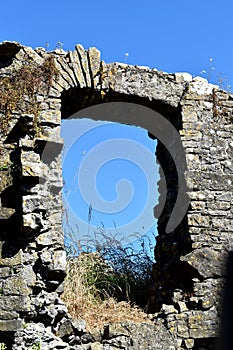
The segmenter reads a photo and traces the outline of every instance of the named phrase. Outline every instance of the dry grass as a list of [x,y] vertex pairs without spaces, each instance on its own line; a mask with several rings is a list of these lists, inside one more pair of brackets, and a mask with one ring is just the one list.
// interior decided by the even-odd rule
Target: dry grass
[[18,70],[13,72],[11,76],[2,77],[0,80],[0,113],[3,113],[0,117],[0,129],[6,134],[8,129],[8,125],[10,121],[12,113],[16,110],[22,110],[26,113],[34,114],[35,118],[34,123],[35,128],[39,120],[37,120],[40,108],[40,106],[37,100],[37,94],[40,89],[47,90],[51,87],[53,79],[57,78],[58,73],[53,56],[49,57],[44,60],[43,65],[40,65],[28,58]]
[[84,319],[87,323],[87,330],[100,329],[107,323],[126,321],[139,322],[150,322],[147,314],[142,311],[139,307],[131,305],[131,303],[126,301],[121,301],[119,302],[112,296],[119,287],[117,284],[117,278],[116,274],[109,264],[108,264],[102,259],[98,253],[82,253],[77,257],[68,258],[67,275],[64,287],[64,292],[62,298],[66,304],[71,315],[74,318]]

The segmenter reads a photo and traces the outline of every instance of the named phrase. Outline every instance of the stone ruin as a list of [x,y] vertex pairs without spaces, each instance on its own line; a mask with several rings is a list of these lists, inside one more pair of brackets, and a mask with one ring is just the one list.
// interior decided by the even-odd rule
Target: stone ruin
[[[169,74],[146,67],[134,66],[118,63],[105,64],[100,58],[100,53],[95,47],[85,51],[81,45],[77,45],[74,51],[65,52],[59,49],[49,53],[42,48],[33,49],[14,42],[3,42],[0,46],[0,198],[0,349],[65,349],[69,350],[156,349],[170,350],[193,349],[212,349],[219,335],[221,321],[222,295],[225,278],[225,263],[233,243],[233,169],[232,165],[233,151],[232,128],[233,96],[199,77],[194,78],[186,73]],[[190,204],[187,212],[180,224],[171,233],[166,233],[165,228],[175,203],[178,191],[177,171],[169,153],[159,139],[156,155],[166,177],[167,191],[165,195],[161,192],[165,205],[158,221],[158,235],[155,250],[156,263],[153,268],[154,283],[149,301],[154,314],[153,324],[120,323],[106,325],[104,332],[92,334],[85,331],[85,321],[72,319],[60,297],[63,291],[63,282],[66,275],[66,257],[64,249],[64,234],[62,228],[62,204],[61,191],[63,186],[61,160],[63,141],[60,135],[61,120],[87,107],[106,102],[129,102],[145,106],[163,115],[179,132],[186,157],[186,168],[182,172],[187,185]],[[17,72],[25,73],[37,91],[23,91]],[[26,68],[31,64],[47,78],[41,81]],[[11,91],[7,83],[15,80],[17,84],[17,91]],[[45,147],[51,147],[46,157],[42,157]],[[52,62],[54,76],[47,73]]]

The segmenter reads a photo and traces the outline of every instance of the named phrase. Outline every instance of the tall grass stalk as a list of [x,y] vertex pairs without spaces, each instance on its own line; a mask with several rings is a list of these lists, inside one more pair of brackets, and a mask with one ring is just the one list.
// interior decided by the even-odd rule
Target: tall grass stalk
[[123,246],[121,241],[118,241],[116,235],[107,234],[103,227],[98,229],[95,235],[95,239],[86,236],[84,242],[74,239],[75,235],[71,227],[67,225],[66,239],[67,263],[67,276],[64,285],[64,292],[62,297],[66,304],[72,317],[86,320],[88,329],[98,328],[102,328],[105,323],[114,322],[118,322],[127,320],[137,322],[151,322],[146,313],[148,305],[148,295],[152,280],[151,273],[153,261],[146,250],[143,238],[141,238],[141,250],[135,250],[131,244]]

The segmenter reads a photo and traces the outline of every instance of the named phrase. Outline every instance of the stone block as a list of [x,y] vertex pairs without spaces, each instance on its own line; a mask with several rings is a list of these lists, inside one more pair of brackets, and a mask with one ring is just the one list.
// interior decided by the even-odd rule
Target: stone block
[[86,86],[85,78],[82,69],[81,64],[79,58],[78,52],[76,50],[74,51],[69,51],[69,57],[70,61],[68,64],[74,75],[76,82],[76,84],[82,88]]
[[197,214],[191,213],[193,214],[188,214],[188,223],[190,226],[205,227],[209,228],[209,221],[210,223],[209,216],[205,216],[201,214]]
[[41,213],[29,213],[24,215],[23,216],[23,225],[25,229],[36,230],[37,230],[45,225],[42,224],[44,224],[43,220],[42,215]]
[[3,242],[0,242],[0,266],[6,266],[11,267],[16,265],[20,265],[22,262],[22,251],[21,249],[11,257],[8,257],[2,256],[2,250]]
[[191,339],[185,339],[184,342],[187,349],[192,349],[194,346],[194,339],[190,338]]
[[92,83],[94,87],[97,87],[99,80],[98,74],[100,69],[100,51],[95,48],[96,47],[92,47],[88,49],[88,54],[90,65],[91,71],[91,75]]
[[62,338],[73,333],[73,331],[72,322],[68,319],[62,319],[56,327],[55,333],[58,337]]
[[102,344],[98,342],[93,343],[91,344],[91,348],[89,349],[94,350],[103,350],[104,349]]
[[35,238],[38,245],[45,246],[53,246],[57,244],[58,246],[62,246],[64,242],[63,234],[64,233],[52,230],[41,234]]
[[75,47],[78,54],[79,61],[83,72],[84,72],[84,77],[86,85],[86,87],[90,87],[92,86],[91,82],[91,78],[89,69],[89,65],[87,51],[85,51],[82,45],[76,45]]
[[8,267],[0,266],[0,278],[5,278],[10,276],[11,274],[11,269]]
[[54,250],[53,259],[54,259],[53,264],[54,264],[53,269],[56,270],[66,271],[66,254],[64,250],[56,250],[55,252]]
[[0,320],[0,331],[5,332],[15,332],[17,330],[22,328],[22,320],[18,319],[16,320]]
[[45,110],[41,112],[39,118],[40,116],[40,122],[43,123],[54,125],[60,125],[61,121],[61,114],[60,110]]
[[205,278],[211,278],[219,276],[219,278],[223,274],[225,266],[226,256],[226,252],[224,255],[224,252],[220,251],[216,251],[210,248],[206,247],[202,248],[199,248],[190,253],[185,256],[181,257],[181,261],[186,261],[193,267]]
[[15,209],[11,208],[0,207],[0,220],[6,220],[10,218],[15,212]]
[[24,295],[18,296],[4,296],[4,295],[0,297],[0,310],[10,312],[14,311],[19,312],[25,312],[30,311],[30,301],[29,297]]
[[6,295],[25,295],[29,294],[30,290],[27,285],[27,284],[25,280],[21,274],[17,274],[9,277],[5,281],[3,285],[3,294]]

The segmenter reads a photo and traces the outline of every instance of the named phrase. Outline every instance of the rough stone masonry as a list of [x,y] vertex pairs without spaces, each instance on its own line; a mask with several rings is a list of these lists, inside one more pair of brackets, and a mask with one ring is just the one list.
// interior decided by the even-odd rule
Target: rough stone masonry
[[[30,349],[104,350],[121,349],[159,349],[163,350],[200,349],[212,349],[219,334],[221,315],[221,300],[225,277],[225,261],[233,245],[233,168],[232,164],[233,152],[232,126],[233,114],[233,96],[199,77],[193,78],[187,73],[169,74],[153,69],[116,63],[106,64],[100,60],[100,53],[95,47],[85,51],[81,45],[77,45],[73,51],[56,50],[48,53],[42,48],[33,49],[14,42],[3,42],[0,47],[0,221],[0,348],[23,350]],[[106,325],[105,332],[92,334],[85,331],[85,321],[71,319],[66,307],[60,298],[63,290],[62,284],[66,274],[66,259],[62,226],[62,201],[61,196],[62,184],[61,154],[63,143],[60,134],[61,120],[84,108],[95,104],[114,101],[133,102],[150,108],[162,114],[179,131],[186,156],[186,168],[184,174],[190,199],[188,212],[178,227],[170,233],[165,233],[165,227],[174,205],[177,193],[177,171],[169,153],[159,141],[156,155],[166,177],[167,187],[166,199],[161,191],[161,200],[165,199],[165,206],[158,222],[158,237],[155,249],[156,264],[153,269],[154,284],[151,288],[149,304],[154,316],[152,324],[139,324],[127,323]],[[19,77],[29,81],[26,90],[21,86]],[[42,157],[45,147],[50,147],[49,157]],[[55,74],[51,76],[48,71],[52,67]],[[13,81],[17,84],[17,89],[12,89]],[[35,68],[33,72],[28,68],[30,64]],[[44,81],[36,71],[45,76]]]

